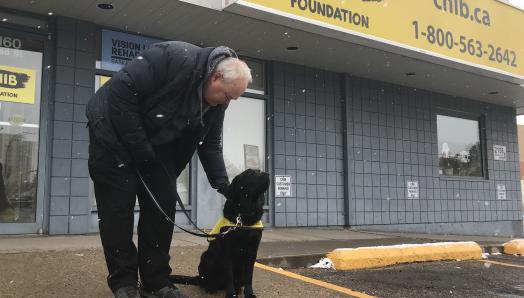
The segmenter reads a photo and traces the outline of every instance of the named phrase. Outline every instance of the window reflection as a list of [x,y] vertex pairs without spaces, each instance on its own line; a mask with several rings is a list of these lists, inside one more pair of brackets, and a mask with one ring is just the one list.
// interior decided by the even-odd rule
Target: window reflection
[[[31,50],[41,50],[41,43],[33,40],[23,39],[18,39],[23,49],[17,49],[0,47],[0,71],[4,78],[4,83],[0,87],[0,223],[31,223],[36,221],[37,197],[37,178],[39,135],[40,97],[42,61],[42,53]],[[6,76],[9,82],[5,81]]]
[[22,134],[2,134],[0,137],[0,151],[2,155],[0,167],[1,174],[0,185],[0,204],[4,207],[0,217],[0,220],[4,222],[35,222],[37,175],[36,169],[37,163],[36,143],[29,140]]
[[437,115],[437,126],[439,153],[439,160],[440,174],[444,176],[466,176],[483,177],[481,144],[479,134],[479,121],[448,116],[441,115]]

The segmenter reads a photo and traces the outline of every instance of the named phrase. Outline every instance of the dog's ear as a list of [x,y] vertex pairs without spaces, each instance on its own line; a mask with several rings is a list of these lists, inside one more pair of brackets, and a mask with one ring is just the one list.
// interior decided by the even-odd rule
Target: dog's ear
[[257,207],[259,208],[263,208],[263,206],[265,203],[265,197],[264,193],[262,193],[258,196],[257,201]]

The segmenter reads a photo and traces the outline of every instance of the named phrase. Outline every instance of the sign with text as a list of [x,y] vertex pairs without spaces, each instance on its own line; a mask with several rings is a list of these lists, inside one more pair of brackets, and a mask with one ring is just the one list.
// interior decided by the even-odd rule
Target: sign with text
[[[5,53],[5,49],[20,50],[31,51],[36,52],[40,52],[44,50],[43,42],[37,39],[20,37],[5,35],[0,35],[0,46]],[[11,54],[18,54],[15,52]]]
[[517,25],[524,23],[524,11],[496,0],[352,0],[348,1],[332,0],[238,0],[237,4],[323,27],[359,36],[383,43],[447,59],[524,79],[524,37],[524,26]]
[[410,199],[418,199],[419,197],[419,185],[418,181],[407,181],[407,198]]
[[0,65],[0,101],[5,101],[30,104],[35,104],[36,88],[36,72],[34,69],[30,69]]
[[494,145],[493,148],[494,156],[494,160],[501,161],[507,161],[507,157],[506,146],[498,145]]
[[502,184],[497,184],[497,199],[500,200],[506,200],[506,186]]
[[275,196],[278,197],[290,197],[292,196],[291,191],[291,176],[277,175],[275,175]]
[[[2,40],[2,46],[11,46],[10,48],[0,47],[0,100],[1,106],[0,121],[4,123],[9,123],[11,126],[3,126],[2,134],[7,135],[22,133],[27,141],[33,143],[34,149],[38,152],[38,133],[34,133],[40,128],[40,119],[41,111],[40,106],[42,79],[42,73],[45,72],[49,74],[55,70],[50,66],[43,68],[42,64],[43,53],[34,50],[41,49],[42,41],[33,40],[29,38],[11,36],[9,42],[13,43],[8,45],[8,40],[3,35]],[[22,155],[31,164],[31,159],[35,160],[30,152],[26,152]],[[32,164],[36,168],[36,162]],[[13,130],[16,126],[23,130],[17,128]]]
[[102,55],[101,68],[106,70],[117,71],[137,56],[144,50],[154,43],[161,42],[162,40],[119,32],[104,29],[102,32]]
[[260,170],[259,148],[259,147],[255,145],[252,145],[244,144],[244,156],[245,168],[255,169]]

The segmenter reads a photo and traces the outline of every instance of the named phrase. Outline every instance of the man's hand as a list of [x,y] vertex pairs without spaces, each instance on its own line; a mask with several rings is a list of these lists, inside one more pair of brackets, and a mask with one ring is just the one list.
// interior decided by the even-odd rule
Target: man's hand
[[156,160],[156,155],[151,144],[149,143],[145,143],[141,146],[136,148],[131,152],[133,156],[133,158],[137,166],[140,167],[146,166],[152,163]]

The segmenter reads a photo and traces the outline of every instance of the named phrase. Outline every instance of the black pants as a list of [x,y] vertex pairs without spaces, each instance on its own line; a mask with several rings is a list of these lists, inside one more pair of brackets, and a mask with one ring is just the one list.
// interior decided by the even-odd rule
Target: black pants
[[[170,284],[168,276],[171,272],[169,250],[173,232],[173,224],[167,221],[164,216],[160,213],[138,179],[134,166],[130,165],[119,168],[112,154],[91,138],[89,164],[89,171],[94,184],[98,213],[100,234],[109,274],[107,278],[108,284],[113,291],[123,286],[136,285],[139,272],[142,286],[147,290],[155,290]],[[174,180],[178,172],[174,154],[175,150],[171,150],[167,145],[156,150],[157,155],[162,163],[156,162],[141,170],[143,176],[159,203],[170,218],[174,219],[176,200],[174,196],[178,196],[176,189],[176,181],[169,181],[165,168]],[[133,241],[134,212],[136,197],[138,197],[140,212],[138,227],[138,251]]]

